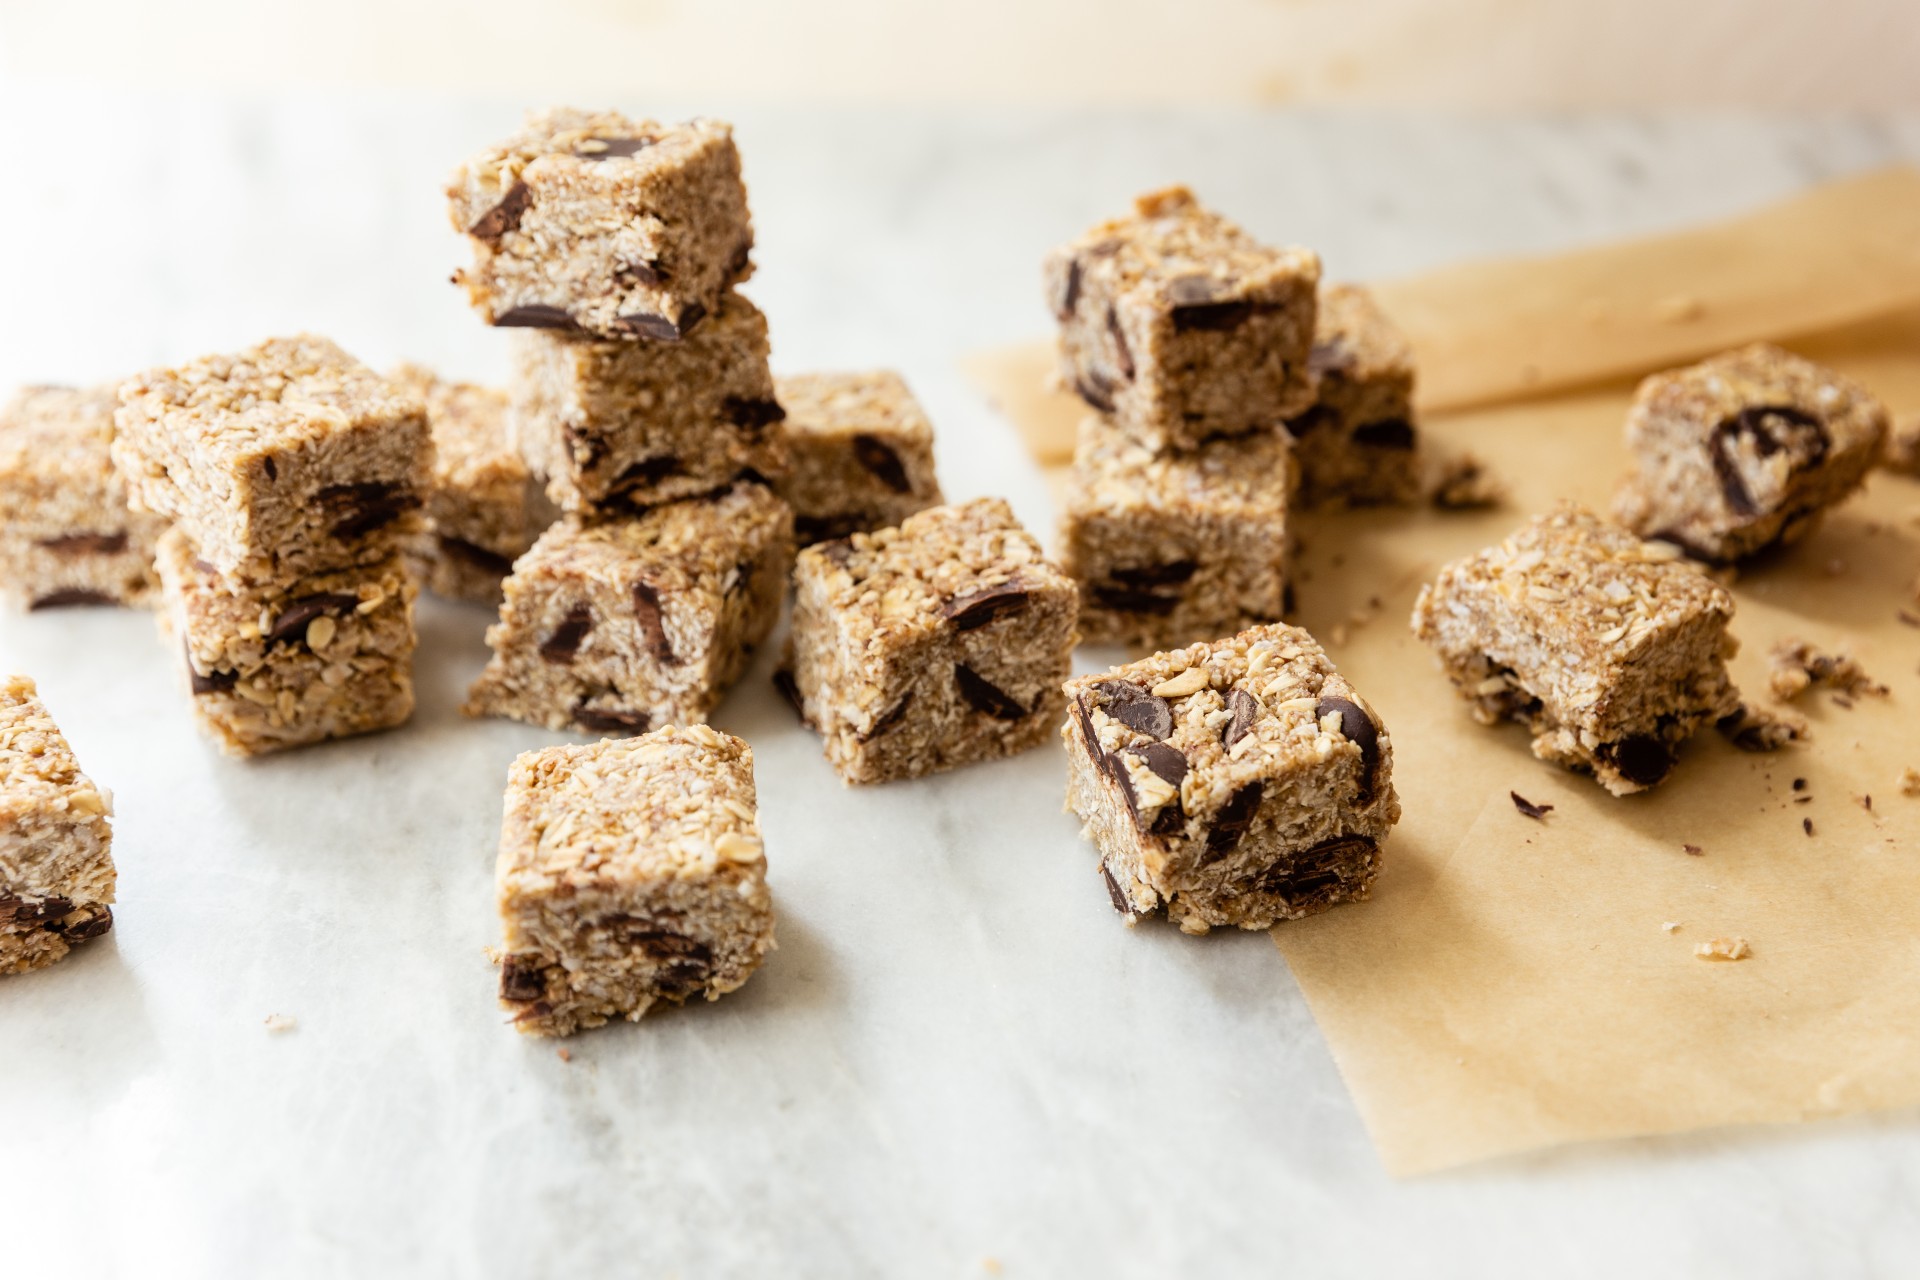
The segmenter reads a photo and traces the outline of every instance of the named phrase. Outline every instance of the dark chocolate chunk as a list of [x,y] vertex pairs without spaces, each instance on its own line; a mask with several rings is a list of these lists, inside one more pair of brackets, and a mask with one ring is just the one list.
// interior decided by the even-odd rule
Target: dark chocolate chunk
[[679,662],[665,629],[659,590],[646,581],[637,581],[632,588],[632,597],[637,625],[646,636],[653,656],[663,664],[673,665]]
[[238,676],[237,671],[217,669],[203,674],[195,668],[190,650],[183,643],[183,650],[186,656],[191,692],[197,696],[230,690],[237,682]]
[[1336,410],[1324,404],[1318,404],[1283,424],[1289,436],[1296,440],[1304,438],[1308,434],[1338,421],[1340,416]]
[[1136,373],[1135,363],[1115,309],[1109,304],[1106,315],[1106,327],[1114,352],[1116,370],[1124,381],[1130,382],[1134,380]]
[[1232,852],[1240,843],[1254,819],[1264,794],[1264,782],[1254,781],[1244,785],[1216,812],[1207,835],[1205,861],[1214,861]]
[[1545,815],[1554,809],[1553,804],[1536,804],[1527,800],[1516,792],[1510,791],[1510,799],[1520,814],[1537,821],[1544,820]]
[[650,726],[650,716],[647,712],[614,708],[588,706],[583,702],[576,705],[572,713],[575,723],[586,731],[608,734],[636,734],[646,732]]
[[492,321],[494,327],[518,327],[569,330],[576,329],[577,325],[570,312],[564,308],[547,304],[524,304],[496,314]]
[[757,432],[786,418],[786,412],[777,400],[770,397],[760,398],[750,398],[729,396],[722,400],[722,415],[737,427],[752,432]]
[[1129,587],[1142,589],[1161,586],[1180,585],[1190,580],[1198,568],[1197,562],[1190,559],[1182,559],[1161,564],[1109,569],[1107,575],[1113,582]]
[[1415,430],[1409,422],[1400,418],[1390,418],[1367,423],[1357,427],[1352,431],[1351,440],[1356,444],[1371,447],[1407,451],[1414,449],[1416,444]]
[[1118,612],[1144,614],[1150,616],[1167,616],[1179,607],[1180,599],[1178,595],[1170,595],[1110,582],[1091,583],[1089,592],[1096,606]]
[[1177,333],[1201,331],[1218,332],[1231,330],[1245,323],[1258,309],[1253,304],[1244,302],[1224,302],[1204,305],[1179,307],[1172,312],[1173,325]]
[[35,545],[58,555],[108,555],[123,552],[128,546],[128,535],[124,532],[111,533],[75,533],[52,538],[38,540]]
[[449,559],[464,562],[484,572],[504,576],[511,572],[513,560],[508,557],[466,540],[439,533],[436,537],[436,543],[442,555]]
[[1805,790],[1807,786],[1807,780],[1803,777],[1795,777],[1791,783],[1791,787],[1794,792],[1800,792]]
[[0,919],[10,920],[14,925],[35,926],[58,920],[74,910],[74,903],[65,897],[55,896],[34,900],[10,895],[0,898]]
[[1099,763],[1101,770],[1111,778],[1121,795],[1136,829],[1141,826],[1137,795],[1128,772],[1120,758],[1115,755],[1101,756]]
[[612,492],[616,494],[626,494],[632,491],[657,485],[667,479],[685,475],[685,466],[680,458],[670,455],[660,455],[631,463],[613,481]]
[[1748,516],[1759,514],[1759,508],[1738,469],[1734,457],[1735,444],[1742,436],[1752,440],[1758,456],[1765,458],[1797,444],[1805,454],[1805,467],[1818,466],[1831,447],[1828,432],[1819,418],[1793,405],[1764,405],[1745,408],[1714,426],[1709,441],[1709,455],[1727,507],[1734,514]]
[[1327,839],[1303,851],[1292,859],[1262,876],[1257,886],[1263,891],[1275,893],[1297,902],[1322,890],[1336,886],[1342,881],[1341,869],[1354,863],[1365,864],[1377,850],[1377,843],[1373,838],[1358,834],[1346,834]]
[[1341,734],[1357,745],[1361,752],[1363,773],[1356,801],[1363,805],[1370,801],[1376,786],[1380,755],[1377,726],[1363,709],[1349,699],[1338,697],[1325,697],[1318,702],[1315,709],[1316,721],[1337,712],[1341,719]]
[[499,993],[500,999],[518,1002],[535,1000],[544,996],[546,987],[545,967],[535,956],[524,954],[509,954],[503,960]]
[[1064,323],[1072,319],[1081,292],[1083,269],[1080,259],[1076,256],[1069,260],[1060,289],[1054,301],[1053,308],[1057,319]]
[[643,260],[621,262],[613,269],[616,283],[629,286],[656,287],[665,281],[667,273],[658,263]]
[[1603,744],[1600,753],[1603,758],[1609,760],[1622,777],[1640,786],[1649,787],[1659,783],[1671,770],[1676,760],[1669,747],[1658,739],[1649,735],[1635,735],[1610,744]]
[[1112,904],[1117,913],[1129,916],[1136,914],[1133,906],[1123,893],[1117,881],[1104,861],[1101,865],[1101,874]]
[[365,482],[323,487],[315,495],[315,500],[331,522],[330,537],[345,540],[360,537],[386,526],[407,511],[419,508],[422,504],[420,497],[399,485],[383,482]]
[[1249,732],[1260,711],[1259,703],[1243,689],[1233,688],[1227,694],[1226,705],[1231,717],[1223,732],[1223,744],[1230,749]]
[[1176,748],[1164,742],[1155,741],[1129,748],[1129,752],[1139,757],[1151,772],[1177,789],[1187,774],[1189,766],[1185,755]]
[[573,155],[583,160],[596,162],[616,158],[630,157],[654,143],[656,139],[649,137],[627,137],[599,138],[587,139],[588,144],[599,144],[574,151]]
[[28,607],[30,612],[59,607],[76,606],[106,606],[117,605],[120,601],[104,593],[92,590],[75,588],[59,590],[33,599]]
[[543,659],[551,663],[566,664],[572,661],[592,628],[594,620],[590,605],[581,601],[573,605],[558,626],[540,646],[539,652]]
[[852,438],[853,453],[858,464],[879,479],[886,487],[896,493],[909,493],[912,487],[903,462],[898,453],[886,442],[871,434],[859,433]]
[[51,926],[71,944],[99,937],[110,931],[114,922],[110,906],[100,905],[95,908],[74,912],[64,917]]
[[863,733],[858,736],[862,743],[869,742],[885,734],[901,724],[914,697],[910,691],[905,695],[892,707],[885,712]]
[[683,308],[677,323],[661,315],[642,312],[623,314],[616,317],[615,325],[622,330],[640,338],[676,343],[691,333],[707,313],[706,308],[698,302],[690,302]]
[[972,631],[1024,610],[1031,599],[1026,590],[1010,582],[984,588],[949,599],[941,607],[941,615],[958,632]]
[[1115,406],[1111,393],[1112,389],[1100,375],[1090,372],[1082,376],[1077,374],[1074,380],[1074,390],[1088,404],[1104,413],[1112,413]]
[[533,190],[523,181],[516,180],[497,204],[478,219],[468,229],[469,235],[495,247],[506,234],[516,230],[524,214],[533,202]]
[[357,595],[346,593],[319,593],[292,599],[274,620],[266,638],[268,645],[296,640],[304,643],[304,637],[308,624],[322,615],[345,616],[352,614],[359,606],[360,600]]
[[1170,704],[1164,699],[1153,695],[1147,688],[1129,681],[1110,680],[1097,683],[1093,690],[1108,699],[1100,708],[1111,718],[1156,740],[1165,740],[1173,730]]
[[794,522],[796,540],[802,546],[841,541],[852,533],[867,531],[874,527],[878,518],[853,511],[826,516],[795,515]]
[[1030,711],[1015,699],[964,664],[955,663],[954,673],[957,689],[962,699],[975,709],[993,718],[1004,721],[1014,721],[1025,717]]
[[1084,696],[1076,696],[1072,701],[1071,710],[1080,728],[1083,740],[1089,753],[1096,761],[1102,756],[1104,751],[1093,723]]

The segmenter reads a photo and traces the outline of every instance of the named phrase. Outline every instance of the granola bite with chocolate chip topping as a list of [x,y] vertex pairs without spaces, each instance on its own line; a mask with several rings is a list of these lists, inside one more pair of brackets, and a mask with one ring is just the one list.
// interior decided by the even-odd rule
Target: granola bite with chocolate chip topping
[[1735,608],[1731,595],[1663,543],[1643,541],[1571,502],[1536,518],[1499,544],[1446,566],[1417,599],[1411,623],[1415,636],[1435,649],[1446,671],[1482,725],[1515,719],[1532,731],[1535,756],[1592,775],[1614,795],[1628,795],[1660,783],[1675,765],[1677,748],[1700,727],[1740,712],[1741,701],[1724,665],[1738,647],[1726,630]]
[[1402,812],[1392,781],[1392,743],[1384,725],[1306,631],[1279,623],[1253,628],[1226,639],[1163,653],[1064,685],[1070,712],[1061,731],[1070,756],[1067,803],[1100,853],[1102,878],[1115,909],[1128,917],[1160,910],[1186,933],[1204,933],[1217,925],[1256,930],[1366,897],[1380,864],[1380,847]]
[[742,986],[774,947],[774,923],[750,748],[737,738],[700,725],[663,728],[640,737],[524,753],[510,768],[496,871],[497,900],[505,931],[498,996],[519,1032],[561,1037],[623,1017],[637,1021],[657,1005],[715,999]]

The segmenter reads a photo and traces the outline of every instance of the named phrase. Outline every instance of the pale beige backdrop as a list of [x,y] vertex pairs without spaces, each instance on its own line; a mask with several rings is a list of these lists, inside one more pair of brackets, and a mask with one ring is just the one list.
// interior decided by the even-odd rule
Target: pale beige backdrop
[[340,82],[474,89],[575,99],[725,92],[797,98],[1109,103],[1183,101],[1587,107],[1751,106],[1808,109],[1868,109],[1920,105],[1920,0],[966,0],[327,0],[0,0],[0,77],[82,77],[120,83],[267,87]]

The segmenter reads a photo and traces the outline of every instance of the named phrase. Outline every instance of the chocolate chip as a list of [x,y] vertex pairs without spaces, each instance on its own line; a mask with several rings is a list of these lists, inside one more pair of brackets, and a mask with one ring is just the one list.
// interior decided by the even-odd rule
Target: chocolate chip
[[1145,687],[1128,681],[1111,680],[1098,683],[1092,688],[1108,700],[1100,707],[1109,717],[1156,740],[1165,740],[1173,730],[1170,704],[1164,699],[1153,695]]
[[1124,894],[1108,866],[1103,862],[1101,866],[1101,874],[1112,904],[1117,913],[1128,916],[1136,914],[1134,907]]
[[1141,826],[1137,794],[1125,765],[1117,755],[1104,755],[1099,762],[1100,768],[1111,779],[1120,792],[1136,830]]
[[1074,390],[1088,404],[1104,413],[1112,413],[1115,407],[1110,388],[1099,375],[1090,373],[1085,376],[1076,374],[1074,381]]
[[1538,821],[1544,820],[1545,815],[1554,809],[1553,804],[1536,804],[1527,800],[1516,792],[1510,791],[1510,799],[1520,814]]
[[217,669],[204,674],[196,669],[190,649],[183,642],[183,651],[186,657],[191,693],[201,695],[227,691],[237,683],[238,675],[237,671]]
[[479,218],[468,229],[469,235],[495,247],[505,235],[517,229],[524,214],[533,202],[533,190],[523,181],[516,180],[498,203]]
[[70,944],[93,939],[110,931],[113,924],[113,916],[110,906],[100,905],[94,909],[80,911],[64,917],[53,926]]
[[749,398],[729,396],[722,400],[722,415],[736,427],[753,432],[758,432],[773,424],[784,420],[787,415],[782,405],[775,399],[769,397]]
[[74,909],[74,903],[69,899],[58,896],[52,896],[37,900],[26,899],[15,895],[0,897],[0,919],[10,920],[14,925],[35,926],[62,918]]
[[592,707],[582,701],[573,708],[572,716],[576,724],[586,731],[607,734],[636,734],[646,732],[650,726],[650,716],[647,712],[604,707]]
[[87,589],[63,589],[34,598],[28,606],[30,612],[59,607],[76,606],[107,606],[116,605],[120,602],[113,597],[101,592]]
[[1004,721],[1019,720],[1029,714],[1029,709],[964,664],[955,663],[954,675],[958,691],[962,699],[975,709],[993,718]]
[[1244,785],[1216,812],[1206,838],[1206,853],[1204,861],[1214,861],[1232,852],[1243,839],[1257,812],[1264,793],[1264,782],[1254,781]]
[[1289,862],[1269,872],[1261,878],[1258,887],[1263,891],[1275,893],[1295,902],[1342,882],[1340,866],[1357,862],[1363,866],[1377,852],[1377,841],[1364,835],[1348,834],[1330,838],[1306,849]]
[[330,535],[336,539],[347,540],[363,536],[388,525],[403,513],[420,507],[423,503],[417,495],[399,485],[385,482],[364,482],[323,487],[313,497],[331,523]]
[[573,605],[555,630],[539,647],[541,657],[550,663],[565,664],[572,661],[592,628],[594,620],[590,605],[582,601]]
[[903,462],[897,451],[884,441],[871,434],[859,433],[852,437],[852,447],[855,459],[859,465],[880,480],[883,485],[895,493],[909,493],[912,487]]
[[1107,575],[1112,581],[1125,587],[1142,588],[1183,584],[1190,580],[1198,568],[1197,562],[1189,558],[1164,563],[1109,569]]
[[1057,319],[1064,323],[1072,319],[1081,292],[1083,269],[1079,256],[1069,259],[1060,290],[1053,303],[1053,309]]
[[623,261],[614,268],[615,283],[627,286],[657,287],[665,281],[667,273],[657,262],[643,261]]
[[1229,750],[1248,733],[1261,710],[1258,703],[1245,689],[1233,688],[1227,694],[1226,705],[1231,717],[1223,731],[1223,743]]
[[1733,454],[1735,442],[1743,436],[1752,440],[1758,455],[1763,459],[1799,443],[1806,453],[1805,468],[1819,465],[1831,447],[1829,434],[1819,418],[1793,405],[1749,406],[1717,424],[1709,438],[1709,455],[1727,507],[1734,514],[1748,516],[1759,514],[1759,507],[1738,469]]
[[308,623],[323,615],[348,616],[356,610],[361,602],[357,595],[345,593],[319,593],[291,599],[287,606],[274,620],[265,638],[268,645],[295,640],[303,642]]
[[1210,332],[1228,331],[1239,327],[1256,314],[1265,309],[1246,302],[1224,302],[1198,306],[1180,307],[1171,312],[1175,333],[1203,331]]
[[1155,741],[1129,748],[1129,752],[1139,757],[1149,770],[1173,787],[1178,788],[1187,774],[1189,766],[1186,756],[1176,748],[1164,742]]
[[1114,350],[1116,368],[1124,381],[1130,382],[1134,380],[1136,373],[1135,363],[1115,309],[1110,304],[1106,313],[1106,328]]
[[1283,424],[1289,436],[1296,440],[1304,438],[1308,434],[1338,421],[1340,416],[1336,410],[1324,404],[1318,404]]
[[1160,617],[1169,615],[1178,608],[1181,599],[1176,595],[1168,595],[1115,583],[1099,582],[1090,585],[1089,593],[1095,606],[1116,612],[1131,613]]
[[1372,799],[1380,757],[1377,727],[1365,711],[1352,701],[1341,697],[1325,697],[1318,702],[1315,709],[1315,717],[1317,721],[1337,712],[1341,719],[1341,734],[1357,745],[1361,753],[1363,773],[1355,801],[1365,805]]
[[576,149],[572,154],[582,160],[596,162],[616,158],[630,157],[654,143],[656,139],[648,137],[626,137],[596,138],[586,140],[601,145],[588,149]]
[[466,540],[443,534],[436,535],[436,544],[444,557],[466,563],[483,572],[504,577],[512,571],[512,559]]
[[636,337],[660,341],[677,342],[688,336],[707,314],[706,308],[698,302],[690,302],[682,310],[677,323],[662,315],[642,312],[619,315],[615,320],[615,326]]
[[1635,735],[1602,747],[1600,753],[1603,759],[1609,760],[1617,772],[1629,781],[1644,787],[1654,786],[1669,773],[1675,762],[1672,751],[1657,738],[1647,735]]
[[503,960],[499,993],[500,999],[518,1002],[536,1000],[543,996],[546,988],[545,967],[535,955],[509,954]]
[[612,483],[611,492],[624,495],[636,490],[655,486],[668,479],[685,475],[685,466],[680,458],[670,455],[660,455],[635,462],[623,469]]
[[128,535],[124,532],[114,533],[75,533],[36,541],[36,546],[58,555],[108,555],[121,553],[128,547]]
[[678,662],[665,629],[659,591],[653,585],[644,581],[637,581],[632,588],[632,597],[637,625],[647,637],[650,650],[655,659],[664,664],[672,665]]
[[914,697],[911,692],[905,695],[892,707],[880,716],[859,738],[862,743],[869,742],[885,734],[901,724]]
[[972,631],[1024,610],[1030,602],[1029,593],[1024,589],[1009,583],[984,588],[949,599],[941,606],[941,616],[952,625],[956,632]]
[[1807,786],[1807,780],[1803,777],[1795,777],[1791,783],[1791,789],[1795,792],[1800,792],[1805,790]]
[[1351,435],[1352,443],[1365,446],[1402,451],[1413,450],[1416,444],[1416,436],[1413,426],[1403,418],[1390,418],[1367,423],[1355,428]]
[[493,327],[520,327],[565,330],[571,330],[578,327],[570,312],[563,308],[547,304],[535,304],[518,305],[496,314],[492,320]]
[[796,540],[803,546],[843,540],[852,533],[866,531],[875,526],[877,517],[857,512],[821,516],[795,514],[794,522]]
[[1093,723],[1086,703],[1085,696],[1081,695],[1074,698],[1071,705],[1071,710],[1080,728],[1083,741],[1091,756],[1097,760],[1102,756],[1104,751]]

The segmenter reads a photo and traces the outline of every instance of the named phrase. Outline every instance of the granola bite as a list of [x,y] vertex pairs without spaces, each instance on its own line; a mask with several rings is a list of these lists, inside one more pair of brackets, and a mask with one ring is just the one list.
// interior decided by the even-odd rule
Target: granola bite
[[28,610],[83,604],[150,606],[158,588],[153,568],[154,544],[167,523],[161,517],[129,511],[126,486],[112,463],[113,416],[118,404],[116,386],[85,389],[36,385],[21,390],[0,409],[0,591]]
[[510,769],[496,872],[497,898],[505,932],[499,994],[518,1031],[562,1037],[622,1017],[636,1021],[659,1004],[715,999],[742,986],[774,947],[774,918],[758,817],[751,748],[737,738],[698,725],[663,728],[640,737],[524,753]]
[[1383,724],[1305,630],[1281,624],[1256,627],[1226,639],[1164,653],[1065,684],[1070,713],[1061,731],[1069,754],[1068,804],[1101,854],[1102,876],[1115,909],[1127,916],[1162,910],[1185,933],[1204,933],[1214,926],[1260,929],[1366,897],[1379,866],[1381,844],[1401,815],[1392,780],[1392,742]]
[[1858,489],[1880,452],[1887,428],[1887,410],[1863,388],[1837,373],[1768,344],[1754,344],[1689,367],[1654,375],[1641,383],[1627,420],[1625,436],[1636,466],[1616,497],[1615,512],[1620,521],[1640,535],[1673,543],[1698,560],[1726,564],[1806,536],[1826,511]]
[[1313,403],[1314,379],[1307,360],[1314,337],[1320,263],[1317,255],[1303,248],[1269,249],[1226,218],[1203,207],[1188,188],[1176,186],[1140,196],[1131,215],[1105,222],[1047,256],[1044,266],[1045,293],[1060,323],[1061,377],[1088,403],[1151,449],[1190,448],[1211,437],[1270,430]]
[[17,675],[0,680],[0,976],[27,972],[59,961],[75,946],[110,931],[117,873],[111,856],[111,798],[82,772],[66,740],[39,697],[33,680]]
[[558,108],[529,113],[523,129],[459,167],[447,189],[451,222],[473,244],[473,265],[455,274],[475,309],[491,325],[582,331],[608,338],[682,339],[715,310],[724,291],[751,274],[752,232],[738,153],[728,124],[702,118],[671,126],[609,112]]
[[1498,545],[1448,565],[1418,596],[1412,620],[1414,635],[1433,649],[1481,724],[1518,720],[1534,734],[1533,753],[1543,760],[1591,774],[1614,795],[1628,795],[1660,783],[1675,765],[1677,747],[1702,726],[1738,711],[1741,702],[1724,665],[1738,645],[1726,630],[1735,608],[1731,595],[1662,544],[1642,541],[1573,503],[1536,518]]

